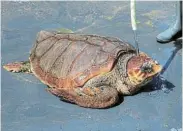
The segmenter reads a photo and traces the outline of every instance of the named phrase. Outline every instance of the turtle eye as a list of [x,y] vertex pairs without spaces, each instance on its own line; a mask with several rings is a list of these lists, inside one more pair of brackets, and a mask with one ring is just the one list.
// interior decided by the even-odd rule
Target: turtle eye
[[146,62],[141,66],[140,70],[141,68],[141,72],[146,73],[151,73],[153,71],[152,64],[150,62]]

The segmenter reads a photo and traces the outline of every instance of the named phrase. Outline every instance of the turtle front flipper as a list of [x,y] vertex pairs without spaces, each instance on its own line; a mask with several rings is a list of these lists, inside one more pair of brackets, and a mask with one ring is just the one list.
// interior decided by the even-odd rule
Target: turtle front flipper
[[32,73],[30,65],[30,62],[28,61],[24,61],[22,62],[17,62],[9,63],[5,65],[3,65],[3,68],[8,71],[10,72],[19,73],[21,72],[26,73]]
[[91,88],[91,87],[80,88],[76,88],[68,90],[52,88],[49,88],[48,91],[57,96],[63,98],[63,99],[72,103],[74,103],[80,106],[88,108],[105,108],[110,107],[114,105],[118,102],[119,98],[117,90],[115,88],[111,88],[107,86],[104,86],[100,87],[95,87]]

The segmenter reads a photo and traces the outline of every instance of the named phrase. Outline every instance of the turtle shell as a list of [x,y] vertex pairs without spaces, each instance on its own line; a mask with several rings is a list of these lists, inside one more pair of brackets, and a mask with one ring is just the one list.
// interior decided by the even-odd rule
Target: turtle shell
[[105,37],[94,35],[69,34],[64,34],[44,31],[40,31],[37,36],[37,39],[31,52],[30,58],[31,65],[31,69],[36,76],[44,83],[51,87],[60,88],[70,88],[81,87],[91,78],[101,74],[106,73],[111,71],[119,55],[130,51],[133,52],[135,51],[134,47],[125,42],[122,41],[116,38],[109,37]]

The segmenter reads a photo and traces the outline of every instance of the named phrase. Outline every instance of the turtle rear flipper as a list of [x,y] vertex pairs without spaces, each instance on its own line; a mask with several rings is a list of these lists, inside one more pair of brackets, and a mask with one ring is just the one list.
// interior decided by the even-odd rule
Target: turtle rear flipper
[[26,73],[32,73],[30,66],[30,62],[28,61],[24,61],[22,62],[17,62],[9,63],[5,65],[3,65],[3,68],[8,71],[10,72],[19,73],[21,72]]
[[105,87],[101,89],[101,88],[93,88],[90,90],[91,88],[86,90],[82,88],[78,88],[67,90],[62,89],[50,88],[47,90],[58,97],[60,97],[65,100],[69,102],[74,103],[80,106],[88,108],[105,108],[110,107],[114,105],[118,102],[119,98],[117,90],[113,88],[107,87],[105,85]]

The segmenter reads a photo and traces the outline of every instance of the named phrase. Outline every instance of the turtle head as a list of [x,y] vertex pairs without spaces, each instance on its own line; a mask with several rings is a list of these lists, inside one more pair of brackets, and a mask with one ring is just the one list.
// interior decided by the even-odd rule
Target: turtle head
[[140,53],[139,56],[134,56],[128,61],[127,68],[127,73],[131,83],[136,86],[142,86],[146,84],[152,80],[154,76],[155,76],[162,70],[162,66],[156,61],[149,57],[144,53]]

